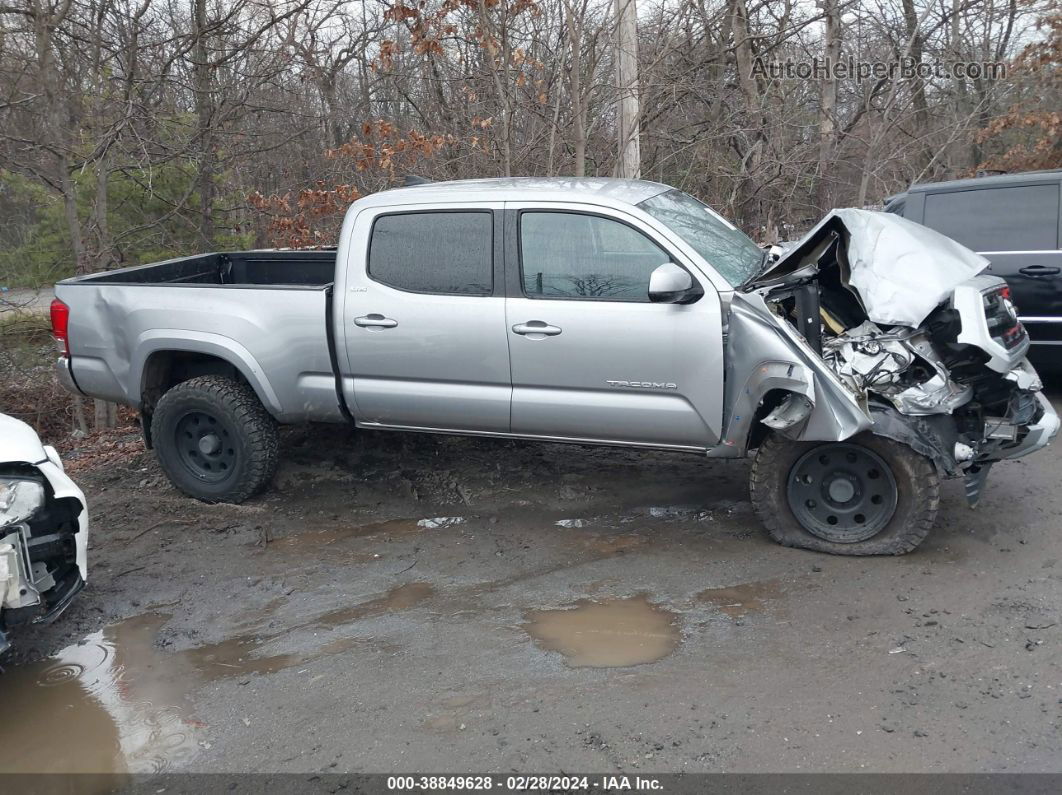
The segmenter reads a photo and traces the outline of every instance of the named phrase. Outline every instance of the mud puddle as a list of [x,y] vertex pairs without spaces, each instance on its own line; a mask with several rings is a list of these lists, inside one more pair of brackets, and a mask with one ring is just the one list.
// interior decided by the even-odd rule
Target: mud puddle
[[674,651],[681,640],[678,619],[674,613],[651,603],[645,594],[624,599],[582,600],[570,609],[532,611],[527,614],[528,623],[523,626],[540,648],[561,653],[571,667],[626,667],[656,662]]
[[137,773],[163,772],[195,755],[198,724],[191,719],[184,678],[175,671],[166,654],[154,648],[155,635],[167,617],[150,615],[135,618],[93,633],[79,643],[65,648],[50,660],[7,670],[0,678],[4,720],[0,724],[0,771],[20,773],[44,772]]
[[397,587],[375,599],[325,613],[298,625],[268,635],[250,634],[182,651],[168,652],[155,647],[158,632],[171,616],[155,613],[135,617],[101,630],[40,663],[8,669],[0,678],[4,721],[0,721],[0,772],[152,773],[181,768],[198,751],[198,736],[206,726],[195,720],[189,695],[208,682],[230,677],[275,673],[371,642],[364,638],[339,634],[309,650],[261,656],[259,647],[302,628],[334,629],[353,622],[411,608],[434,593],[431,584],[415,582]]
[[719,611],[731,618],[741,618],[751,612],[763,612],[770,600],[779,596],[781,591],[778,581],[769,581],[745,583],[732,586],[705,590],[697,594],[697,599],[715,606]]

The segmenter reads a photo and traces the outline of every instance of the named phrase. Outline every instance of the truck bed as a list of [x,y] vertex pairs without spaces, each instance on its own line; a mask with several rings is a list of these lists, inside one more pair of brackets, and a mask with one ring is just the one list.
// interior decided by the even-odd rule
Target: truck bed
[[334,278],[336,250],[291,251],[259,250],[253,251],[203,254],[173,259],[158,263],[99,273],[74,279],[67,282],[103,284],[179,285],[183,284],[201,286],[286,287],[320,288],[331,284]]
[[205,254],[64,280],[56,285],[56,297],[68,306],[69,378],[76,389],[92,396],[139,407],[158,360],[168,361],[167,369],[198,367],[197,373],[225,372],[224,367],[201,364],[206,360],[233,366],[255,390],[268,410],[281,421],[342,420],[329,344],[330,301],[336,261],[335,250],[306,251],[255,251]]

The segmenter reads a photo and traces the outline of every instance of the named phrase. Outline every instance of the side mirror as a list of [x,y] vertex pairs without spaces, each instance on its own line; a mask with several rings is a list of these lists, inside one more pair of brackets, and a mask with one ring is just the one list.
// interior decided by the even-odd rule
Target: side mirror
[[651,273],[648,291],[649,300],[654,303],[687,304],[695,302],[705,293],[686,270],[674,263],[669,262],[659,266]]

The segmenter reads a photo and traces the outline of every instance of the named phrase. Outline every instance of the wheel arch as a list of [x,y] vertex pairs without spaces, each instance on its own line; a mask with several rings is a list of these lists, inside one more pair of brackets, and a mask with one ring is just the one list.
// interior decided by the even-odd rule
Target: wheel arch
[[762,419],[788,399],[806,402],[806,411],[794,412],[799,418],[785,429],[785,435],[798,440],[841,441],[869,428],[873,421],[853,395],[848,392],[821,358],[816,357],[795,337],[786,339],[787,330],[773,320],[762,299],[756,296],[735,296],[729,319],[725,389],[725,428],[723,445],[743,453],[761,443],[766,432]]
[[802,396],[802,393],[776,385],[765,390],[761,395],[748,427],[746,442],[746,449],[750,450],[757,449],[772,429],[763,423],[763,419],[786,400],[792,396]]
[[[238,342],[218,335],[198,334],[177,339],[160,337],[143,339],[132,366],[132,372],[139,374],[134,393],[139,395],[139,405],[142,415],[149,418],[162,395],[176,385],[201,375],[223,375],[246,384],[254,393],[267,411],[275,418],[283,414],[283,409],[275,392],[261,367],[250,352]],[[149,420],[144,427],[151,426]]]

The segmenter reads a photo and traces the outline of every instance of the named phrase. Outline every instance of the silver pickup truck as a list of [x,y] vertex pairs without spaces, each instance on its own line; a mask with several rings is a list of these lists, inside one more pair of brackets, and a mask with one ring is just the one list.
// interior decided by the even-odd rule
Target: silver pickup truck
[[839,554],[900,554],[915,548],[934,524],[941,477],[962,477],[974,505],[993,462],[1025,455],[1046,445],[1060,424],[1025,356],[1029,343],[1002,280],[978,274],[988,262],[945,237],[895,216],[854,210],[836,210],[779,258],[770,256],[715,211],[679,190],[647,181],[519,178],[425,184],[381,192],[356,201],[347,212],[336,251],[260,251],[208,254],[66,280],[57,285],[52,322],[60,345],[59,378],[69,390],[138,407],[146,438],[175,487],[203,501],[243,501],[269,484],[278,459],[277,423],[346,422],[364,428],[478,435],[666,449],[726,459],[756,453],[751,472],[751,500],[773,538],[783,544]]

